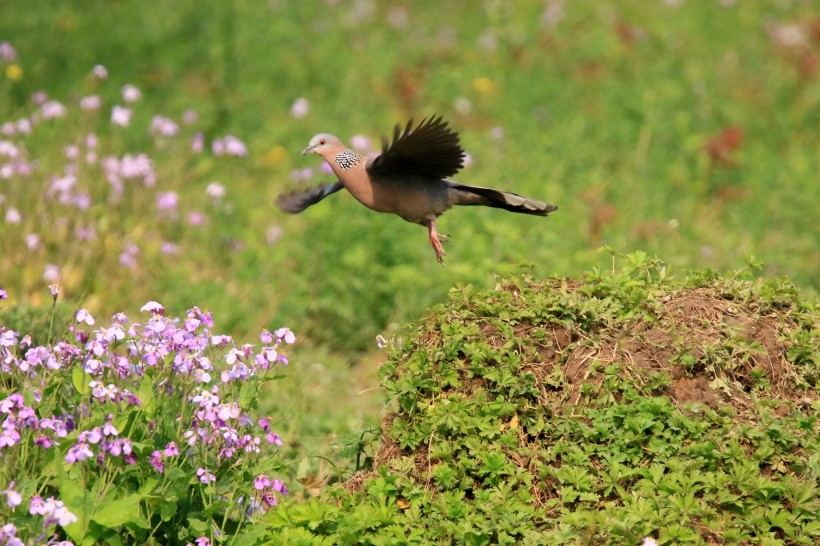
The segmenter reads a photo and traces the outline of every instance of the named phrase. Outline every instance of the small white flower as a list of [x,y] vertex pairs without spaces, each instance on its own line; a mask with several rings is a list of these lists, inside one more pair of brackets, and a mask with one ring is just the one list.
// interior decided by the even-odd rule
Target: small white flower
[[88,325],[94,325],[95,321],[91,314],[85,308],[81,308],[83,309],[78,310],[75,316],[76,321],[79,323],[85,322]]

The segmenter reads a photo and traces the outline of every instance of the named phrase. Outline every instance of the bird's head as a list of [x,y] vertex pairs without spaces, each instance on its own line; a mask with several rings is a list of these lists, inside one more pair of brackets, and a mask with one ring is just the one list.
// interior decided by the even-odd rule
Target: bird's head
[[335,136],[327,133],[319,133],[311,139],[308,146],[302,151],[301,155],[306,155],[310,153],[315,153],[323,157],[327,157],[343,151],[345,148],[344,144]]

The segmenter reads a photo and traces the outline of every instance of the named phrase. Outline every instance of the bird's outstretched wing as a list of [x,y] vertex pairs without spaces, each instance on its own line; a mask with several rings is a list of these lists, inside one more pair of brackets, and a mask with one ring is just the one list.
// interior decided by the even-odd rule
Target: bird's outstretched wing
[[321,185],[301,190],[297,190],[289,193],[281,194],[276,198],[276,203],[282,211],[293,214],[300,213],[308,207],[317,203],[326,197],[338,191],[343,188],[342,183],[338,181],[332,184]]
[[382,140],[383,149],[381,154],[368,162],[367,169],[370,173],[378,175],[389,175],[406,174],[426,176],[439,179],[451,176],[458,172],[463,166],[464,152],[459,143],[459,135],[451,130],[442,118],[434,116],[423,120],[414,130],[412,126],[413,120],[409,121],[403,131],[399,125],[395,126],[392,145],[384,136]]

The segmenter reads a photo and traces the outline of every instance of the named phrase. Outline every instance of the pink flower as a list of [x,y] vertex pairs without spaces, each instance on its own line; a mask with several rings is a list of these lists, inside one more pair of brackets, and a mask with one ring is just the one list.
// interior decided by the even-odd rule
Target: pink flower
[[175,191],[170,191],[168,192],[158,192],[156,196],[158,210],[163,211],[174,211],[178,208],[179,196]]
[[163,454],[167,457],[175,456],[179,455],[179,451],[176,442],[169,442],[163,450]]
[[366,153],[370,150],[371,146],[371,141],[368,137],[361,135],[354,135],[350,140],[352,148],[361,152]]
[[135,102],[141,99],[141,93],[139,89],[135,86],[131,84],[127,84],[121,89],[123,98],[126,102],[131,103]]
[[152,118],[151,125],[151,133],[155,136],[172,137],[178,134],[179,130],[178,124],[168,117],[157,115]]
[[215,481],[215,475],[208,471],[204,468],[201,467],[197,469],[196,473],[198,477],[202,483],[207,484]]
[[197,111],[190,109],[184,112],[182,117],[184,124],[191,125],[197,122],[199,117]]
[[309,114],[310,105],[308,100],[304,98],[297,98],[292,105],[290,109],[290,116],[296,119],[300,119],[305,117]]
[[150,457],[149,462],[159,473],[164,473],[164,463],[162,459],[162,454],[159,450],[155,450]]
[[194,135],[191,141],[191,148],[194,153],[200,153],[204,150],[205,142],[204,133],[199,132]]
[[0,43],[0,60],[8,62],[12,62],[17,61],[19,57],[18,53],[15,49],[10,42],[5,41]]
[[254,488],[261,491],[271,486],[272,483],[266,474],[261,474],[254,479]]
[[296,340],[295,334],[287,327],[283,327],[276,330],[275,335],[278,339],[283,340],[287,343],[290,344],[294,343]]
[[156,315],[163,315],[165,310],[164,306],[157,302],[152,300],[148,302],[140,308],[140,311],[145,312],[150,312]]
[[10,489],[6,492],[7,496],[7,502],[8,506],[13,507],[19,506],[22,502],[22,497],[19,492],[14,491]]
[[206,188],[206,194],[210,197],[216,200],[222,199],[226,194],[225,187],[221,184],[217,182],[210,182]]
[[85,322],[88,325],[94,325],[95,321],[90,313],[84,308],[82,308],[76,312],[75,317],[76,321],[79,323]]
[[42,104],[41,108],[41,112],[43,119],[48,120],[57,118],[65,116],[67,111],[66,107],[57,101],[52,100],[46,102]]
[[95,111],[100,109],[101,105],[101,100],[99,96],[95,95],[90,95],[80,99],[80,108],[85,111]]
[[5,218],[6,223],[11,225],[20,224],[22,220],[22,216],[16,208],[12,207],[8,207]]
[[43,275],[43,279],[45,282],[54,283],[58,282],[60,278],[60,270],[58,266],[53,264],[46,264]]
[[240,139],[232,135],[228,135],[221,139],[215,140],[212,144],[212,151],[215,155],[220,156],[225,155],[239,157],[245,157],[248,153],[246,146]]
[[92,74],[100,80],[107,79],[108,75],[107,69],[102,65],[99,64],[94,66],[92,70]]
[[129,125],[133,114],[132,110],[130,108],[116,105],[112,108],[111,121],[114,125],[125,127]]

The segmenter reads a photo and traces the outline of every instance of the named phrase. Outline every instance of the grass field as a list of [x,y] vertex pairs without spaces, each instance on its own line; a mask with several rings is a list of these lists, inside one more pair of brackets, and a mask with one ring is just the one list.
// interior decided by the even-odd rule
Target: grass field
[[[764,276],[788,276],[811,298],[820,290],[820,10],[810,2],[793,0],[763,2],[721,1],[516,2],[512,1],[392,2],[369,0],[192,2],[82,1],[9,1],[0,8],[0,157],[0,286],[10,296],[0,315],[20,330],[47,331],[51,284],[60,285],[58,303],[64,320],[81,307],[100,317],[136,312],[147,300],[159,301],[177,317],[195,305],[212,311],[219,330],[246,342],[264,328],[290,327],[298,335],[285,387],[260,402],[275,416],[294,470],[306,456],[311,470],[326,478],[335,472],[318,454],[347,469],[354,464],[347,454],[384,411],[376,370],[384,355],[376,346],[376,335],[390,337],[457,286],[492,287],[496,275],[531,270],[538,276],[576,274],[611,263],[601,246],[659,256],[674,269],[734,270],[754,263]],[[374,149],[396,122],[441,113],[460,134],[472,163],[454,178],[466,183],[497,187],[556,203],[560,209],[546,220],[473,207],[448,212],[439,225],[452,238],[446,269],[437,265],[422,228],[366,210],[343,191],[299,216],[286,216],[272,204],[280,192],[328,180],[315,157],[298,154],[317,131],[370,138]]]

